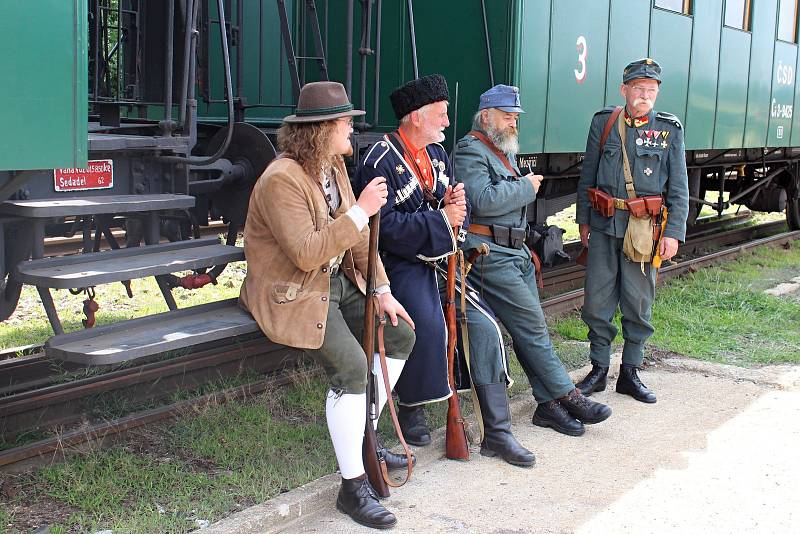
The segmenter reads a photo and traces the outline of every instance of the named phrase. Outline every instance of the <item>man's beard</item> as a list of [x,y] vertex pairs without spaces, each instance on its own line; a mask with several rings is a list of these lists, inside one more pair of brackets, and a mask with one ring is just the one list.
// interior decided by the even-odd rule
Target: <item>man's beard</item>
[[519,151],[518,132],[513,126],[502,130],[496,128],[490,125],[487,130],[487,133],[490,139],[500,151],[512,157],[516,155]]

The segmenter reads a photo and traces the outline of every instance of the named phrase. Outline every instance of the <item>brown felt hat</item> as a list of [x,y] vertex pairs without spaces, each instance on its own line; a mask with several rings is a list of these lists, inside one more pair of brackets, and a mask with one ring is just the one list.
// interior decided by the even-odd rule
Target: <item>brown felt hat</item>
[[325,121],[345,117],[366,115],[365,111],[353,109],[353,105],[349,101],[346,91],[343,85],[337,82],[325,81],[307,83],[301,88],[295,113],[284,118],[284,122],[291,123],[308,123]]

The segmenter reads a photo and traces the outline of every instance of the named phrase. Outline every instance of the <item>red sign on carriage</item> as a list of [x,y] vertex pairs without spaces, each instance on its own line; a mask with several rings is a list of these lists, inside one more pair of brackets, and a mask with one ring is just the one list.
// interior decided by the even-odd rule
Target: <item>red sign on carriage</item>
[[54,169],[54,187],[56,192],[80,191],[98,189],[108,189],[113,187],[113,161],[109,159],[105,160],[89,160],[87,168],[64,168]]

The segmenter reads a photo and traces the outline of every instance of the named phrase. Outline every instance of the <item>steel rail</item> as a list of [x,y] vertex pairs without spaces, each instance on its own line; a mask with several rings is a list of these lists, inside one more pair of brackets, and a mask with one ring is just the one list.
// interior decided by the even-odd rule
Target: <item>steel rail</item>
[[[800,239],[800,231],[793,231],[755,240],[696,258],[667,266],[659,270],[658,282],[662,283],[670,278],[674,278],[710,265],[733,259],[744,253],[761,246],[775,246],[784,245],[793,241]],[[584,296],[584,290],[582,288],[541,301],[542,308],[550,315],[558,315],[579,309],[583,302]]]
[[[8,466],[19,464],[28,460],[43,460],[49,463],[66,455],[71,448],[91,442],[98,442],[133,429],[175,417],[194,408],[210,405],[226,403],[233,400],[241,400],[271,389],[285,386],[294,382],[297,372],[283,372],[276,376],[251,384],[232,388],[126,416],[116,420],[103,422],[86,428],[81,428],[61,433],[53,437],[4,451],[0,451],[0,467],[4,472]],[[305,373],[309,376],[321,376],[321,367]]]

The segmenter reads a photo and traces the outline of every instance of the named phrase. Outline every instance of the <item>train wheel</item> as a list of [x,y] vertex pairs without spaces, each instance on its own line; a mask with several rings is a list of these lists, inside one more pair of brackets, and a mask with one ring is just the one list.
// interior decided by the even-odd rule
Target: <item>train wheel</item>
[[6,227],[4,236],[5,256],[4,274],[0,282],[0,322],[8,319],[15,311],[21,294],[22,282],[18,280],[15,273],[17,264],[30,258],[32,247],[33,234],[31,225],[10,225]]
[[799,199],[796,192],[794,196],[787,199],[786,214],[788,226],[792,230],[800,230],[800,197]]
[[790,178],[784,186],[787,194],[786,212],[787,224],[791,230],[800,230],[800,174],[788,172]]

